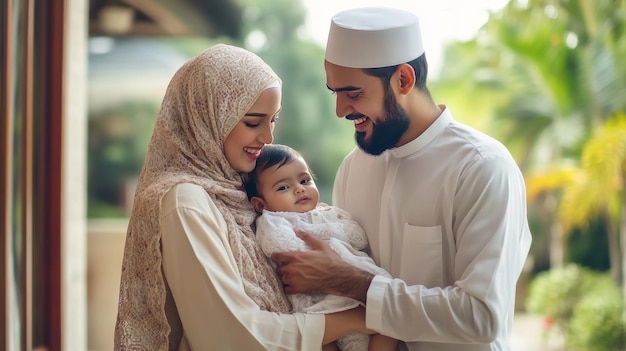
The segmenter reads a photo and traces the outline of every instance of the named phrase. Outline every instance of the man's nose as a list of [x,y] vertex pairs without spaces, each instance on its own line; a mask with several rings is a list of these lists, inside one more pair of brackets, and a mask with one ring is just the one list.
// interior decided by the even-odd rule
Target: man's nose
[[346,94],[337,94],[336,101],[336,114],[338,118],[342,118],[347,115],[354,112],[354,109],[346,96],[343,96]]

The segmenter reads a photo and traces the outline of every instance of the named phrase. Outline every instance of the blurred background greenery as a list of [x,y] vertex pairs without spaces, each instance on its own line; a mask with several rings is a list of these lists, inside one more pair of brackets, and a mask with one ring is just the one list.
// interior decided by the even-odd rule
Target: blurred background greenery
[[[474,38],[446,44],[440,71],[430,75],[429,86],[435,101],[450,106],[456,118],[499,139],[511,150],[526,177],[529,217],[534,240],[528,270],[520,281],[520,295],[525,296],[525,285],[541,272],[565,267],[569,263],[608,275],[618,288],[623,283],[624,243],[622,236],[626,231],[626,60],[626,0],[511,0],[505,7],[492,13]],[[216,42],[225,42],[247,47],[265,59],[283,79],[283,106],[274,142],[287,144],[303,152],[316,174],[322,200],[329,203],[335,171],[342,159],[354,146],[352,125],[335,117],[333,97],[325,86],[322,46],[300,35],[307,14],[301,0],[237,0],[242,21],[232,35],[215,38],[172,39],[132,37],[116,38],[96,37],[90,38],[89,79],[88,214],[90,218],[128,217],[132,195],[167,82],[182,63]]]

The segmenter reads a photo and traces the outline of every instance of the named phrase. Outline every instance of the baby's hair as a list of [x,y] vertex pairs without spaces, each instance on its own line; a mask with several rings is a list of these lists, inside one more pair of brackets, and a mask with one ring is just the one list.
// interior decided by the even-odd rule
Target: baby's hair
[[[297,158],[301,158],[304,159],[300,152],[286,145],[278,144],[269,144],[264,146],[256,162],[256,166],[248,175],[245,186],[248,197],[250,199],[255,196],[260,196],[258,193],[258,179],[260,174],[264,171],[274,166],[278,165],[279,168]],[[309,168],[312,177],[314,175]]]

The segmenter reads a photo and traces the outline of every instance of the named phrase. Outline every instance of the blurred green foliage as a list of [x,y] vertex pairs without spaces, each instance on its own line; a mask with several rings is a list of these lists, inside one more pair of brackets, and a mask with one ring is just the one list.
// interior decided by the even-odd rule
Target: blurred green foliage
[[575,264],[569,264],[561,268],[556,268],[537,274],[530,284],[526,305],[527,311],[544,317],[557,325],[565,337],[569,350],[576,351],[609,351],[621,349],[626,341],[625,336],[624,322],[622,316],[624,311],[622,293],[609,274],[588,269]]
[[[300,38],[298,34],[304,23],[305,13],[301,3],[296,0],[277,0],[264,2],[240,0],[244,10],[245,25],[242,31],[242,42],[224,37],[210,39],[206,38],[146,39],[155,41],[171,50],[190,58],[217,42],[243,46],[255,52],[273,67],[283,82],[283,93],[282,108],[275,132],[275,142],[290,145],[303,154],[315,174],[321,200],[330,204],[333,180],[339,164],[343,158],[355,145],[352,124],[336,117],[334,110],[334,98],[325,86],[325,73],[323,67],[324,49],[317,44]],[[109,106],[105,111],[92,111],[89,116],[88,185],[88,217],[128,216],[128,190],[132,189],[132,181],[139,173],[160,105],[159,101],[136,101],[130,98]],[[256,43],[249,43],[245,38],[256,37]],[[129,75],[123,79],[138,79]],[[119,82],[121,90],[125,82]]]
[[560,269],[552,269],[538,274],[530,283],[526,306],[528,312],[551,318],[556,324],[564,330],[567,330],[572,315],[575,307],[581,298],[591,290],[595,284],[595,276],[592,275],[590,270],[586,269],[574,264],[570,264]]
[[[626,164],[623,129],[614,126],[626,109],[626,51],[626,2],[622,0],[510,0],[503,9],[490,14],[488,21],[473,39],[447,46],[441,75],[432,86],[455,112],[455,117],[484,131],[502,141],[513,154],[524,174],[527,182],[529,214],[533,235],[531,254],[537,266],[535,272],[571,262],[579,262],[600,269],[604,268],[608,259],[614,282],[624,282],[624,255],[619,249],[626,227],[625,204]],[[558,176],[570,169],[571,177],[566,180]],[[594,243],[594,250],[582,246],[582,241]],[[613,131],[600,137],[597,133],[608,129]],[[611,165],[614,171],[606,171],[605,165]]]
[[[612,116],[623,113],[626,103],[626,40],[626,3],[622,0],[512,0],[500,11],[494,12],[476,37],[465,42],[453,42],[447,46],[441,71],[428,82],[435,102],[446,104],[457,119],[492,135],[503,142],[512,152],[526,176],[533,173],[545,174],[556,165],[580,166],[584,145]],[[322,47],[300,36],[306,12],[299,0],[237,0],[243,8],[244,21],[240,40],[229,38],[200,38],[152,39],[189,59],[217,41],[243,46],[257,53],[273,67],[283,80],[283,107],[275,133],[275,143],[287,144],[301,151],[315,172],[322,201],[331,202],[331,190],[336,170],[344,156],[355,146],[352,124],[335,116],[333,95],[326,89]],[[126,216],[128,199],[126,185],[132,186],[132,179],[138,175],[161,101],[139,101],[125,100],[108,106],[107,111],[90,111],[89,122],[88,216],[93,217]],[[538,191],[539,195],[529,202],[529,220],[532,227],[534,273],[550,268],[557,239],[562,238],[564,262],[576,262],[595,269],[606,269],[608,256],[612,257],[610,267],[616,268],[614,255],[607,254],[620,224],[598,215],[583,219],[590,225],[559,232],[558,217],[563,188],[555,187]],[[623,192],[623,180],[615,179],[612,198]],[[573,201],[568,204],[580,209],[581,201]],[[618,153],[604,152],[606,158],[616,157]],[[138,79],[128,74],[128,81]],[[125,81],[118,81],[121,89]]]
[[574,262],[582,266],[598,271],[606,271],[610,269],[610,262],[608,252],[609,243],[606,235],[593,235],[593,233],[606,233],[606,222],[595,218],[594,220],[590,221],[589,226],[583,229],[573,229],[567,239],[567,248],[564,259],[568,262]]
[[129,215],[123,204],[129,204],[134,190],[133,185],[141,169],[158,110],[159,105],[149,101],[123,101],[119,105],[113,106],[90,116],[88,127],[88,217],[123,217]]
[[624,307],[624,303],[620,289],[615,284],[604,284],[594,288],[592,293],[587,294],[582,297],[574,309],[570,322],[569,329],[566,336],[566,342],[569,350],[574,351],[607,351],[622,350],[626,341],[626,332],[623,319]]

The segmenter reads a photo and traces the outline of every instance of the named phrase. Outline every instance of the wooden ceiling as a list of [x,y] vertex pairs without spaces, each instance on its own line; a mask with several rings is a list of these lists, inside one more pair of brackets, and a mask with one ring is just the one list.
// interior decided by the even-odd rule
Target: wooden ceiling
[[242,18],[241,14],[242,10],[233,0],[89,0],[89,30],[90,36],[160,36],[164,37],[181,36],[191,36],[214,37],[225,35],[235,39],[239,38]]

